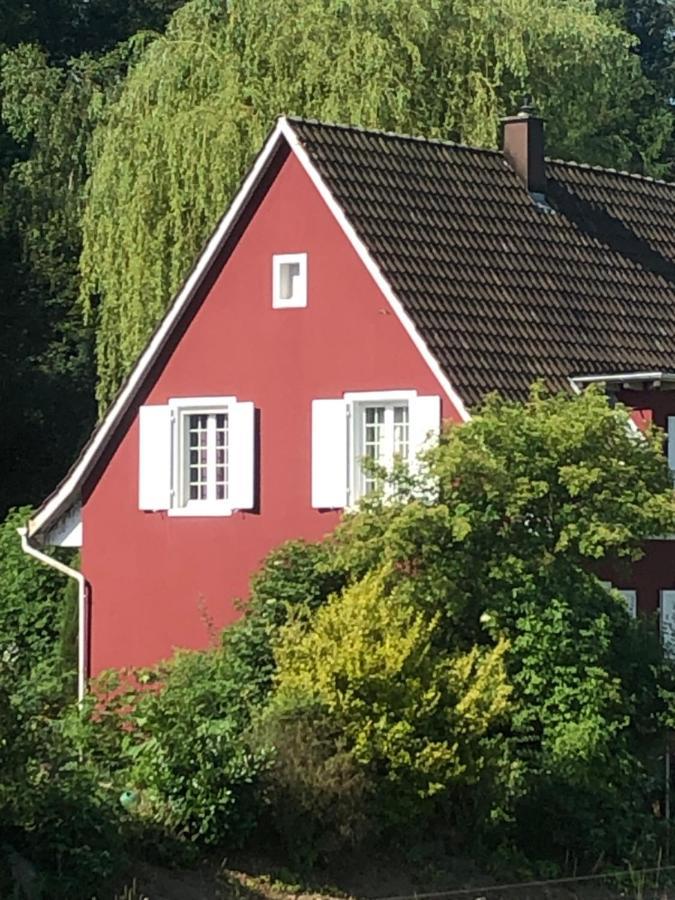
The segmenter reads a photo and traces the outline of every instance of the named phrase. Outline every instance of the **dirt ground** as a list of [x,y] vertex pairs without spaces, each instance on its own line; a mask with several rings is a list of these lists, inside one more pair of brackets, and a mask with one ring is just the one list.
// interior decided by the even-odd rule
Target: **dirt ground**
[[477,870],[468,862],[457,861],[450,867],[434,871],[426,867],[411,872],[410,866],[399,868],[390,861],[363,858],[345,861],[331,871],[322,872],[312,881],[301,885],[293,874],[260,858],[236,858],[232,857],[190,870],[170,869],[139,862],[133,866],[126,877],[127,893],[118,892],[119,900],[291,900],[344,900],[349,897],[358,900],[620,900],[675,900],[675,880],[672,887],[663,887],[663,876],[632,874],[613,887],[593,880],[546,885],[524,884],[525,879],[508,878],[509,886]]

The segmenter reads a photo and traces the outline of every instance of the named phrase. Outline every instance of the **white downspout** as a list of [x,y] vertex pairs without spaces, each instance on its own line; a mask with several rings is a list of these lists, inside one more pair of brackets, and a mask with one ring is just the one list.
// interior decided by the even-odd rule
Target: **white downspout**
[[80,572],[41,551],[31,544],[28,535],[27,527],[21,527],[17,529],[21,539],[22,550],[39,561],[76,580],[78,587],[78,701],[81,702],[85,698],[87,677],[86,666],[86,591],[84,575]]

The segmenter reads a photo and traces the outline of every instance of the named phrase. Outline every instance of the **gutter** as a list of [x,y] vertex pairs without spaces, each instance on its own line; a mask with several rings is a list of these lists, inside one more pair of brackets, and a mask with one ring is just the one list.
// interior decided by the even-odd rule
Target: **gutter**
[[24,553],[53,568],[76,581],[78,585],[78,702],[82,702],[86,693],[87,674],[86,643],[86,584],[84,574],[37,549],[31,542],[26,527],[21,527],[16,529],[21,538],[21,545]]

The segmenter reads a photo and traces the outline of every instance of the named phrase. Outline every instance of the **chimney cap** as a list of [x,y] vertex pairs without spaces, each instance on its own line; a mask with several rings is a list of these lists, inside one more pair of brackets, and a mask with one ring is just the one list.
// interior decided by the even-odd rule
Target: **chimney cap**
[[538,112],[531,95],[529,94],[524,95],[522,104],[518,114],[520,116],[537,116]]
[[517,114],[503,117],[502,121],[505,123],[521,121],[525,119],[542,119],[531,95],[527,93],[523,98],[521,106]]

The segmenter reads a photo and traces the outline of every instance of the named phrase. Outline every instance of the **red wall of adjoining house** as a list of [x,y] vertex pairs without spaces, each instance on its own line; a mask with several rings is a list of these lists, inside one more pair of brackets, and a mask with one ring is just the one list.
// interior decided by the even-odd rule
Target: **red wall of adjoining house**
[[[87,498],[83,510],[83,571],[91,586],[91,674],[109,667],[150,664],[169,655],[175,647],[202,647],[209,643],[211,622],[217,629],[238,618],[234,598],[247,596],[249,579],[269,550],[289,538],[319,539],[336,525],[338,513],[314,511],[310,505],[310,415],[312,398],[339,397],[346,391],[410,388],[443,397],[443,418],[458,419],[458,415],[296,159],[290,155],[145,402],[160,404],[179,396],[230,395],[255,403],[260,415],[260,510],[221,518],[170,517],[163,512],[138,511],[138,422],[137,417]],[[271,307],[272,253],[308,252],[308,308],[276,310]]]
[[609,579],[615,588],[636,590],[639,614],[646,615],[658,613],[660,602],[660,591],[665,589],[670,590],[675,589],[675,541],[665,539],[646,542],[644,547],[645,555],[636,562],[616,570],[603,572],[603,577]]
[[[638,609],[641,614],[653,614],[659,612],[659,593],[662,589],[675,589],[675,541],[665,539],[648,542],[644,547],[645,553],[641,560],[614,572],[606,571],[605,576],[611,580],[615,587],[637,590]],[[650,423],[667,430],[667,417],[675,414],[675,390],[665,389],[622,389],[617,392],[617,399],[634,411],[632,417],[639,428],[646,428]]]
[[[675,389],[647,389],[643,390],[631,389],[621,389],[617,394],[617,398],[620,402],[634,410],[633,419],[639,427],[643,428],[652,423],[665,430],[667,429],[667,417],[675,414]],[[670,388],[670,384],[665,387]]]

